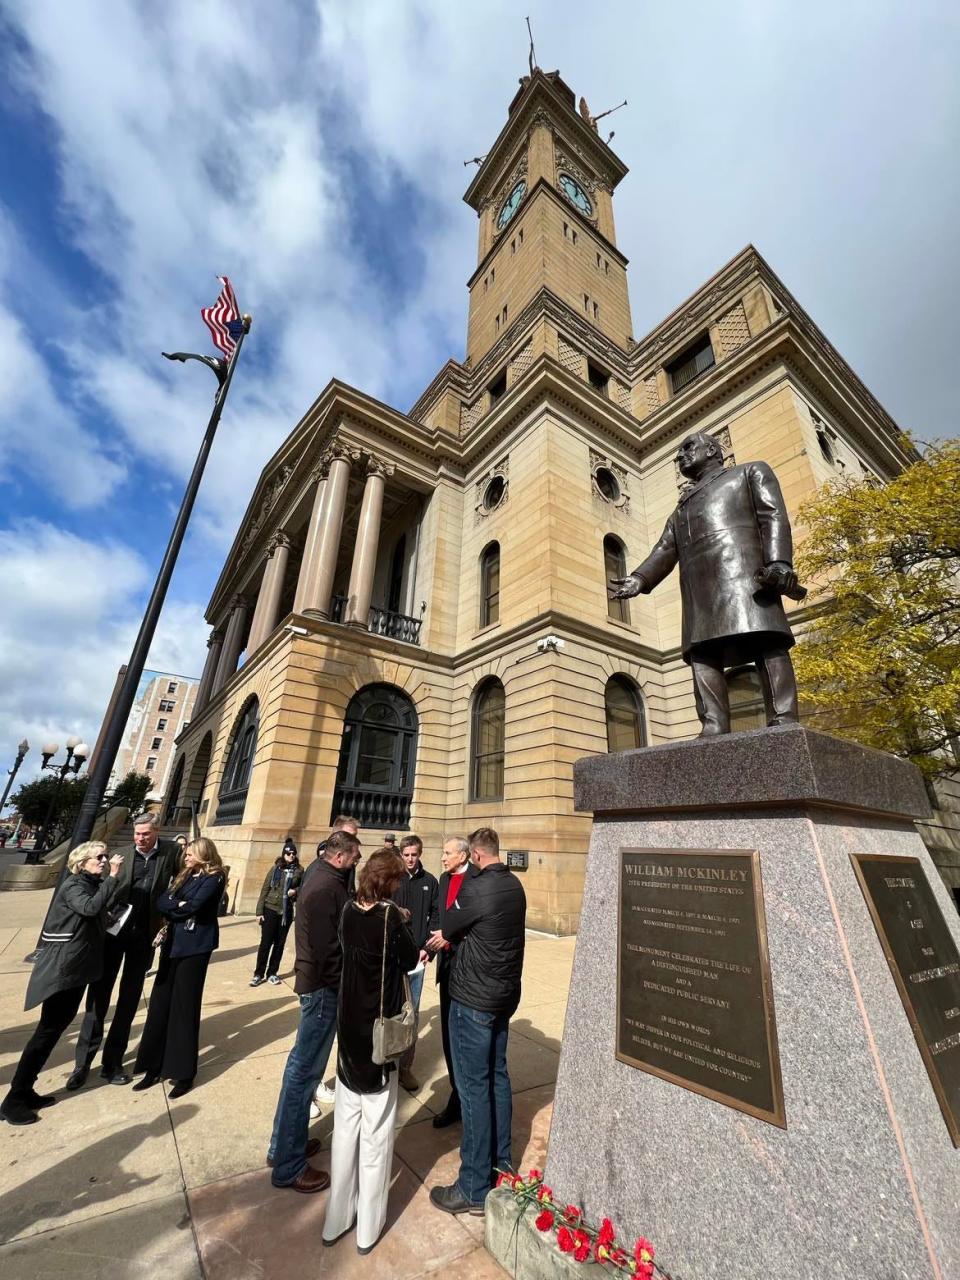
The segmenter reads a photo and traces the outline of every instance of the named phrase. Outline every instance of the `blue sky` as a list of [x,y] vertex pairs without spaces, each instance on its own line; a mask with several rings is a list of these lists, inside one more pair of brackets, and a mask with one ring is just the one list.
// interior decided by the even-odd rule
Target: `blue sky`
[[161,6],[124,0],[0,0],[0,603],[0,768],[20,738],[94,736],[119,663],[126,658],[209,409],[214,381],[202,367],[166,364],[161,349],[210,350],[197,312],[217,295],[216,273],[228,273],[254,322],[150,663],[165,670],[196,674],[204,656],[203,609],[260,469],[332,375],[406,409],[449,356],[463,356],[467,279],[475,265],[476,223],[461,196],[473,172],[462,161],[489,149],[526,65],[525,13],[532,14],[539,65],[559,71],[595,112],[628,97],[629,107],[611,118],[615,148],[632,170],[616,194],[618,242],[629,258],[634,331],[639,337],[751,240],[889,411],[923,438],[955,434],[957,249],[960,10],[948,3],[649,2],[571,3],[436,3],[170,0]]

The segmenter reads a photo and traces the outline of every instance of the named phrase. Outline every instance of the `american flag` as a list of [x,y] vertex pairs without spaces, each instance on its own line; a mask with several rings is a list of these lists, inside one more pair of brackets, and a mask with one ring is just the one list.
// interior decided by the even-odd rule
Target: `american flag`
[[219,295],[213,306],[201,309],[201,316],[210,331],[214,343],[229,360],[235,348],[237,339],[242,331],[242,322],[233,288],[228,278],[223,276],[217,276],[223,286]]

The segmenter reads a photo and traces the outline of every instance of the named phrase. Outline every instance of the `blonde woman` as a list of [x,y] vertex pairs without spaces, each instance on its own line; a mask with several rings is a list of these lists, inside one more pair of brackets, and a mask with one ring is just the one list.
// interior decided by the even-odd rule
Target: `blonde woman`
[[222,860],[213,841],[201,837],[189,843],[184,853],[184,868],[157,902],[157,909],[168,921],[160,950],[159,967],[149,1003],[147,1017],[134,1069],[145,1074],[133,1087],[136,1091],[149,1088],[163,1077],[174,1082],[169,1097],[177,1098],[191,1090],[197,1069],[202,995],[210,956],[219,944],[218,910],[225,882]]
[[28,983],[24,1009],[41,1005],[40,1021],[21,1056],[8,1093],[0,1107],[0,1117],[14,1125],[34,1124],[39,1118],[36,1111],[56,1103],[55,1096],[38,1094],[33,1086],[59,1039],[77,1013],[87,985],[98,980],[102,974],[107,910],[118,889],[118,875],[124,859],[118,854],[110,859],[106,845],[95,840],[78,845],[67,857],[68,870],[51,903],[41,935],[41,949]]

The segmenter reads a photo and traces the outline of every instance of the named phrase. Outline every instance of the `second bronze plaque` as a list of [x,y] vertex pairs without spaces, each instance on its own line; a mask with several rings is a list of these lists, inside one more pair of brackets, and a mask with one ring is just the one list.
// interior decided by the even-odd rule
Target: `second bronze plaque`
[[751,850],[620,850],[616,1057],[621,1061],[786,1129],[758,852]]

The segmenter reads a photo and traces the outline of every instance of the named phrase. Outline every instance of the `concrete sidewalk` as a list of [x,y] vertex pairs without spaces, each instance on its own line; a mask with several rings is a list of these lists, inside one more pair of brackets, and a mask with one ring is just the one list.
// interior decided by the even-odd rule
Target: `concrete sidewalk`
[[[279,986],[248,987],[259,930],[252,918],[225,919],[206,985],[199,1074],[193,1092],[169,1103],[163,1086],[141,1093],[104,1084],[94,1071],[86,1088],[73,1096],[62,1089],[71,1066],[78,1022],[65,1035],[37,1085],[41,1092],[57,1092],[59,1100],[36,1125],[19,1129],[0,1124],[0,1274],[7,1280],[111,1276],[112,1280],[161,1275],[167,1280],[287,1280],[291,1277],[362,1277],[377,1274],[403,1280],[430,1275],[484,1278],[505,1275],[482,1249],[483,1219],[443,1215],[428,1204],[429,1187],[453,1181],[458,1165],[459,1126],[437,1131],[429,1121],[445,1104],[448,1091],[441,1047],[436,987],[429,977],[424,989],[415,1075],[424,1083],[416,1096],[400,1091],[399,1122],[386,1234],[371,1256],[358,1258],[352,1234],[330,1250],[319,1247],[327,1194],[308,1196],[272,1189],[264,1161],[285,1057],[294,1039],[298,1008],[290,976]],[[522,1003],[512,1023],[508,1059],[514,1091],[514,1154],[519,1168],[543,1164],[575,940],[528,937]],[[33,946],[48,898],[46,893],[0,894],[0,1082],[4,1090],[38,1014],[21,1009],[29,971],[21,959]],[[310,1130],[323,1141],[324,1151],[313,1163],[328,1169],[332,1108],[327,1108]],[[145,1001],[134,1028],[130,1065],[145,1013]],[[292,938],[283,971],[292,970]]]

